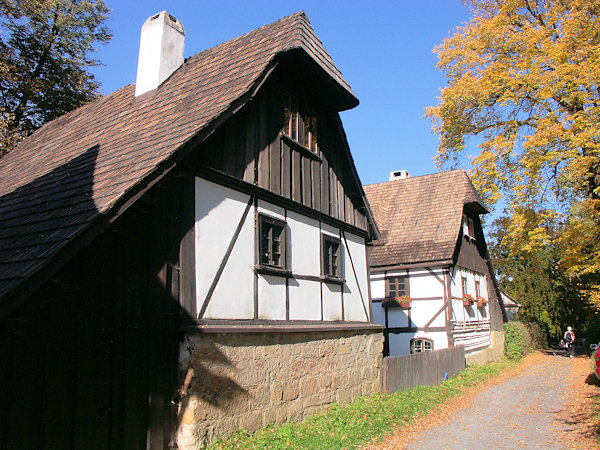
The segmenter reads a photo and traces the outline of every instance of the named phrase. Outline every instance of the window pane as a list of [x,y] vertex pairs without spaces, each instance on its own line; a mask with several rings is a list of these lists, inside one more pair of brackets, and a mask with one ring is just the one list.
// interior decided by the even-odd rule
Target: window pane
[[419,353],[427,351],[432,351],[433,349],[433,342],[428,339],[413,339],[411,342],[411,353]]
[[298,139],[298,120],[297,103],[296,101],[292,99],[291,123],[291,137],[292,139],[297,141]]
[[390,297],[396,297],[397,292],[396,287],[396,278],[390,278],[389,281],[389,293]]
[[290,136],[291,116],[291,112],[288,106],[287,105],[284,109],[284,124],[283,131],[286,135]]
[[339,251],[340,247],[339,243],[332,239],[328,238],[323,235],[322,240],[323,252],[323,256],[322,267],[323,275],[334,277],[339,277],[341,276],[339,268]]
[[311,126],[310,130],[311,132],[311,136],[310,149],[316,152],[318,150],[317,143],[317,119],[316,115],[311,118]]
[[398,277],[397,280],[397,291],[398,297],[403,295],[406,293],[405,284],[405,278],[403,277]]
[[331,242],[326,240],[325,239],[324,248],[325,246],[324,253],[324,258],[325,256],[324,265],[324,274],[327,275],[331,275],[332,269],[331,271],[332,263],[332,253]]
[[303,116],[304,128],[303,139],[302,143],[307,147],[310,148],[310,137],[311,117],[306,115],[305,115]]
[[300,108],[299,111],[297,115],[298,125],[297,123],[298,132],[296,141],[302,145],[306,145],[305,132],[304,119],[300,112]]
[[339,245],[335,243],[331,243],[331,252],[332,256],[331,273],[332,276],[338,276],[339,274],[338,267]]
[[263,222],[261,228],[262,231],[261,236],[261,264],[270,264],[270,237],[271,225],[267,223]]
[[272,264],[275,266],[282,266],[282,244],[281,239],[282,237],[283,227],[276,225],[272,225]]

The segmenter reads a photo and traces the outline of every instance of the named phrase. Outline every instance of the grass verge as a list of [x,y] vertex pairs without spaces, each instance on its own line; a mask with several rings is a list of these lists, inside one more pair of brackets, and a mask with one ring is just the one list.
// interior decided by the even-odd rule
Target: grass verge
[[464,372],[446,381],[441,386],[420,386],[408,391],[386,394],[376,394],[359,398],[354,403],[346,405],[332,405],[326,411],[314,415],[299,423],[290,423],[279,426],[272,426],[254,433],[238,432],[228,440],[215,443],[211,448],[216,449],[241,448],[310,448],[327,449],[354,448],[383,438],[393,432],[395,426],[407,425],[425,415],[448,399],[465,393],[469,388],[480,385],[501,372],[518,364],[518,361],[504,360],[499,362],[470,367]]

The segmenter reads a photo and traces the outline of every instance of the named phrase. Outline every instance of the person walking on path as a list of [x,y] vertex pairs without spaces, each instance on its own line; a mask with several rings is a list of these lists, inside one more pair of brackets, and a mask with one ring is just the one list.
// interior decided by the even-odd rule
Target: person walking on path
[[574,347],[575,335],[573,331],[571,326],[568,326],[566,331],[564,335],[564,341],[566,345],[569,352],[569,357],[573,359],[574,351]]

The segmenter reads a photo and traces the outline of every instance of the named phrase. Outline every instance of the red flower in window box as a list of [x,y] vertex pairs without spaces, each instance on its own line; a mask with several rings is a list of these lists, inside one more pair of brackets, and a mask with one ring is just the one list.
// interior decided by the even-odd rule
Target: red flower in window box
[[480,308],[484,307],[488,302],[488,300],[484,298],[480,297],[478,297],[477,300],[477,306]]
[[469,294],[465,294],[462,299],[463,303],[464,306],[468,306],[474,303],[475,301],[475,299]]
[[389,297],[385,298],[382,302],[382,307],[387,307],[385,308],[393,307],[410,308],[412,300],[410,296],[404,295],[400,297]]

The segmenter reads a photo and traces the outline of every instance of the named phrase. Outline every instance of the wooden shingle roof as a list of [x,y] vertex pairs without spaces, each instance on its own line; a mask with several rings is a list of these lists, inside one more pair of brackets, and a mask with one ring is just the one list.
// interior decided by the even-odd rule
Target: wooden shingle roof
[[466,206],[476,213],[487,213],[488,211],[464,170],[455,170],[446,172],[398,180],[363,186],[381,233],[380,239],[374,243],[370,256],[371,267],[379,267],[432,262],[452,261],[461,228],[463,208]]
[[27,279],[47,277],[60,260],[68,257],[68,250],[74,240],[91,239],[89,230],[96,225],[113,220],[146,189],[166,174],[197,140],[250,100],[279,61],[291,54],[301,54],[328,83],[335,93],[339,110],[356,106],[358,101],[318,39],[304,13],[297,13],[191,57],[151,94],[135,98],[133,84],[79,108],[45,125],[0,160],[0,319],[12,309],[11,303]]

